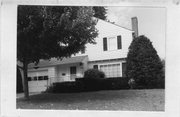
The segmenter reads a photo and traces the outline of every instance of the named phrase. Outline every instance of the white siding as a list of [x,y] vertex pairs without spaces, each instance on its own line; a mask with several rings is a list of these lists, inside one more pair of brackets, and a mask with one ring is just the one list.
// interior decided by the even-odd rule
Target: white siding
[[[123,58],[127,58],[128,48],[132,40],[132,31],[126,29],[115,25],[101,20],[99,20],[96,26],[96,27],[98,30],[99,34],[97,38],[95,38],[97,44],[88,44],[86,45],[86,49],[85,54],[77,54],[77,56],[86,55],[88,55],[89,59],[89,61],[101,60],[108,59]],[[106,37],[118,37],[116,36],[121,35],[121,37],[122,49],[114,49],[117,48],[117,44],[114,44],[114,47],[110,47],[113,50],[104,51],[103,48],[103,38]],[[111,43],[115,43],[115,40],[114,42]],[[107,48],[109,49],[109,47]]]
[[[80,63],[75,63],[77,64],[71,64],[63,65],[59,65],[57,68],[57,80],[58,82],[65,81],[71,81],[70,76],[70,67],[71,67],[75,66],[76,68],[76,77],[83,77],[83,71],[84,73],[83,66],[84,65],[80,66]],[[66,75],[63,75],[64,74]]]
[[[48,81],[49,80],[43,80],[45,79],[40,80],[39,77],[40,76],[48,76],[48,70],[47,69],[45,70],[39,69],[37,70],[33,70],[28,72],[28,77],[32,78],[31,79],[31,81],[28,81],[29,92],[38,92],[45,91],[47,89]],[[33,78],[37,77],[36,78],[36,79]]]

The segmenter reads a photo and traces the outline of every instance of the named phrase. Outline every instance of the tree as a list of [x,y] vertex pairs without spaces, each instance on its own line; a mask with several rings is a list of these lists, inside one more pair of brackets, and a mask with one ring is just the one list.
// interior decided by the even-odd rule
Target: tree
[[157,52],[153,46],[152,43],[147,37],[143,36],[140,36],[134,39],[129,47],[129,51],[127,57],[127,76],[130,78],[134,78],[137,85],[146,88],[156,88],[158,84],[159,79],[161,79],[163,74],[163,66],[161,61],[157,53]]
[[92,18],[94,14],[98,17],[103,18],[104,12],[96,14],[98,12],[97,8],[94,12],[94,7],[68,7],[64,6],[60,7],[54,6],[18,6],[18,11],[17,34],[17,59],[23,63],[23,67],[22,67],[24,74],[24,86],[25,98],[29,98],[27,75],[28,64],[33,62],[37,65],[40,59],[49,59],[53,57],[60,58],[65,57],[69,57],[74,54],[85,48],[85,44],[90,43],[94,44],[95,42],[94,38],[98,36],[98,32],[96,28],[95,29],[96,21]]
[[105,7],[101,7],[95,6],[97,7],[93,7],[93,8],[95,12],[94,17],[97,17],[101,19],[106,20],[107,9]]

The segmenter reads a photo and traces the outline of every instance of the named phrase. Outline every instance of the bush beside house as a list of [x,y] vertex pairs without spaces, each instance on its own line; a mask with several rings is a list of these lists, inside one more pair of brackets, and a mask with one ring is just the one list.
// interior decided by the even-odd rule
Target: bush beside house
[[153,46],[152,43],[147,37],[143,36],[139,36],[133,40],[129,48],[129,51],[127,57],[127,73],[126,73],[129,79],[133,78],[135,80],[136,84],[136,88],[164,88],[165,86],[165,76],[163,70],[163,65],[157,53],[157,52]]
[[89,79],[94,79],[105,78],[105,76],[104,72],[101,71],[97,69],[89,69],[85,71],[84,74],[84,78]]
[[46,91],[57,93],[62,93],[79,92],[91,91],[106,90],[112,90],[125,89],[129,89],[128,80],[128,79],[124,77],[110,78],[105,78],[105,76],[104,72],[94,69],[90,69],[86,71],[85,70],[84,78],[76,78],[76,81],[70,82],[64,82],[54,83],[52,87],[51,87]]
[[129,89],[128,80],[127,78],[117,77],[119,78],[113,78],[97,79],[89,79],[81,78],[77,78],[76,81],[70,82],[64,82],[54,83],[52,87],[47,90],[47,92],[59,93],[63,93],[80,92],[94,91],[105,90],[116,90],[125,89]]

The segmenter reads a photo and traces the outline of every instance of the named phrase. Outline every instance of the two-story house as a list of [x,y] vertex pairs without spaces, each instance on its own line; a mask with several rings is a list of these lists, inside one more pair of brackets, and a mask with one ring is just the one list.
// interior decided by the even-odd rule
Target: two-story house
[[38,92],[46,90],[47,86],[49,86],[54,82],[74,81],[76,77],[80,78],[83,77],[84,71],[91,68],[98,69],[104,72],[107,78],[114,77],[120,78],[125,76],[126,63],[126,59],[128,51],[129,46],[132,41],[134,35],[137,35],[138,31],[137,30],[137,18],[132,18],[132,28],[133,30],[125,28],[115,24],[99,19],[97,19],[97,23],[96,28],[98,29],[99,33],[98,37],[95,39],[97,43],[98,44],[87,44],[85,50],[80,52],[74,56],[70,58],[65,58],[61,60],[56,60],[58,59],[53,58],[49,61],[41,60],[37,66],[34,66],[34,64],[29,64],[28,69],[28,77],[29,91],[32,92]]

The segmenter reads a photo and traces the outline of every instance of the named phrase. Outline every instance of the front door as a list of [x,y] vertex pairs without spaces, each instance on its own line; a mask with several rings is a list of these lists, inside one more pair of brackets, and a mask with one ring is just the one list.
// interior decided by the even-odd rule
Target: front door
[[70,78],[71,80],[75,80],[77,71],[76,68],[76,66],[72,66],[71,68],[70,66]]

